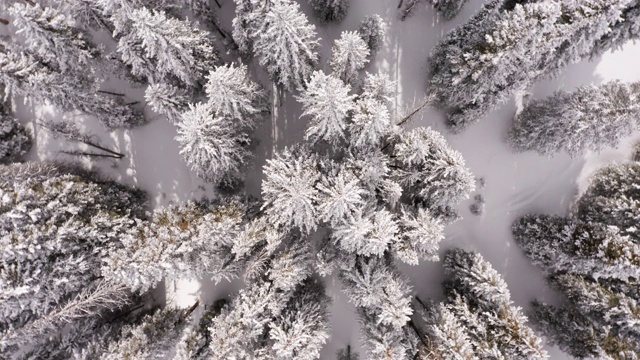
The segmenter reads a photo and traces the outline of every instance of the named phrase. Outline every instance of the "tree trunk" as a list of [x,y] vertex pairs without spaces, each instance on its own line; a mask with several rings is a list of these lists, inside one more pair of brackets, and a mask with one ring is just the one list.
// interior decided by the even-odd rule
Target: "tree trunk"
[[214,0],[216,4],[219,8],[223,8],[222,7],[218,0]]
[[101,93],[108,94],[110,95],[123,97],[126,95],[122,93],[117,93],[103,90],[99,90],[96,92]]
[[97,157],[108,158],[120,159],[123,157],[121,156],[114,155],[108,154],[101,154],[89,152],[77,151],[68,151],[64,150],[60,152],[68,155],[79,156]]

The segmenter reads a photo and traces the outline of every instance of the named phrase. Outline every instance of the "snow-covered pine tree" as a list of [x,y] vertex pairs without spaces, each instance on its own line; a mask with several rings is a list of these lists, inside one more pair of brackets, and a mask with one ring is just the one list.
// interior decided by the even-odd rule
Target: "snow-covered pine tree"
[[255,117],[266,109],[264,92],[259,85],[251,80],[247,70],[246,65],[235,66],[232,64],[219,66],[212,70],[207,77],[207,82],[205,89],[208,99],[208,103],[213,109],[215,113],[225,116],[229,116],[246,127],[253,127],[255,122]]
[[177,123],[180,119],[183,113],[187,111],[189,98],[184,90],[167,83],[157,83],[155,84],[150,84],[145,90],[145,100],[152,110],[158,113],[165,115],[170,122]]
[[[474,318],[473,316],[465,318],[456,316],[456,310],[454,305],[443,303],[425,305],[422,309],[422,317],[425,324],[428,342],[428,347],[421,348],[421,360],[426,360],[431,358],[454,359],[477,359],[476,354],[482,353],[482,350],[477,352],[474,348],[473,343],[469,335],[467,326],[463,323]],[[459,304],[461,298],[457,298]]]
[[346,132],[348,124],[348,118],[354,107],[354,103],[355,95],[349,95],[351,87],[332,75],[327,75],[320,71],[315,71],[305,89],[297,99],[302,104],[304,112],[301,117],[307,116],[310,117],[310,122],[305,132],[305,138],[313,143],[323,140],[331,144],[338,144],[346,139]]
[[413,289],[409,282],[394,266],[390,257],[369,257],[357,256],[354,267],[341,269],[340,279],[343,286],[343,290],[355,306],[369,310],[376,314],[376,322],[399,329],[405,326],[413,313],[411,305],[411,293]]
[[462,8],[468,0],[430,0],[435,9],[440,13],[445,20],[450,20],[454,18],[462,9]]
[[401,22],[402,21],[406,20],[413,12],[417,7],[422,0],[400,0],[400,2],[398,6],[398,11]]
[[364,210],[359,209],[341,223],[335,227],[332,236],[341,249],[349,253],[365,256],[382,256],[396,241],[399,230],[398,225],[391,213],[385,209],[381,208],[377,208],[371,204],[367,204]]
[[131,12],[127,19],[129,23],[125,29],[120,30],[116,28],[113,35],[119,38],[117,50],[123,62],[130,67],[131,73],[135,76],[142,77],[155,82],[162,82],[166,80],[176,79],[187,85],[197,85],[210,67],[217,62],[218,56],[214,48],[208,32],[199,29],[187,20],[181,20],[167,16],[163,11],[156,11],[141,7]]
[[383,43],[387,27],[382,18],[379,15],[375,14],[367,16],[362,20],[358,29],[359,34],[366,43],[370,53],[370,57],[373,57],[379,50]]
[[287,90],[302,88],[311,75],[318,60],[318,55],[316,50],[319,45],[314,25],[310,24],[307,18],[299,9],[299,4],[290,0],[272,0],[263,4],[268,10],[261,9],[250,16],[259,17],[261,21],[255,21],[255,26],[250,26],[249,35],[253,42],[253,50],[260,63],[269,74],[272,79]]
[[349,6],[349,0],[308,0],[308,1],[312,8],[315,16],[323,23],[335,22],[339,22],[346,16]]
[[640,1],[636,0],[625,8],[617,22],[611,26],[610,31],[605,34],[602,38],[597,41],[592,53],[593,57],[601,55],[607,51],[619,49],[621,47],[627,42],[637,40],[640,36]]
[[623,84],[616,80],[602,85],[581,87],[573,92],[560,91],[545,99],[529,102],[515,120],[508,137],[510,145],[517,151],[533,150],[541,154],[550,156],[559,151],[564,151],[575,157],[586,150],[598,151],[607,146],[616,146],[623,137],[630,134],[637,126],[640,115],[640,83]]
[[465,25],[454,30],[436,47],[430,60],[428,91],[438,104],[448,111],[448,122],[454,131],[460,131],[466,126],[477,121],[499,104],[506,101],[516,91],[524,89],[540,78],[554,75],[568,65],[589,56],[597,41],[619,20],[623,10],[634,0],[625,0],[613,2],[606,0],[594,0],[586,3],[570,1],[541,2],[537,1],[517,2],[502,0],[494,0],[489,3]]
[[370,52],[366,42],[356,31],[343,31],[339,40],[337,39],[332,49],[332,56],[330,62],[334,75],[348,84],[355,84],[358,80],[358,71],[364,68],[367,63]]
[[182,333],[188,322],[193,308],[185,310],[168,307],[157,310],[153,313],[142,318],[139,324],[127,325],[123,327],[117,340],[113,340],[106,346],[104,351],[98,358],[106,360],[139,359],[153,359],[166,358],[170,355],[174,354],[174,349],[179,342]]
[[0,98],[0,164],[5,164],[17,161],[18,160],[29,151],[32,145],[32,139],[30,134],[13,116],[10,112],[8,103],[3,103]]
[[269,342],[259,351],[260,355],[268,359],[297,360],[312,360],[320,358],[320,351],[329,338],[329,317],[328,310],[331,300],[325,293],[324,285],[320,281],[309,279],[296,289],[283,311],[269,324]]
[[250,54],[253,50],[253,37],[252,33],[259,25],[264,19],[264,15],[266,8],[267,2],[262,2],[258,0],[234,0],[235,6],[235,15],[232,24],[232,35],[234,42],[238,45],[238,49],[245,54]]
[[[508,359],[545,359],[549,357],[542,347],[542,342],[526,324],[527,318],[522,314],[521,309],[513,306],[506,283],[502,278],[480,254],[459,249],[452,249],[446,253],[443,264],[448,277],[444,284],[448,308],[459,322],[463,325],[468,341],[464,340],[458,329],[454,337],[468,346],[469,342],[474,349],[474,353],[486,356]],[[437,331],[442,331],[444,324],[437,322],[427,332],[436,336],[435,345],[448,345]]]
[[635,226],[639,212],[637,204],[639,194],[636,188],[640,166],[635,162],[607,167],[595,174],[591,184],[579,199],[570,218],[561,218],[542,215],[528,215],[514,223],[513,232],[516,241],[535,265],[539,266],[547,274],[550,284],[566,296],[559,308],[539,302],[534,303],[532,317],[540,326],[547,337],[573,356],[596,358],[636,358],[640,351],[639,343],[640,335],[637,329],[638,316],[640,265],[640,253]]
[[262,194],[264,201],[263,209],[270,222],[288,228],[298,227],[305,234],[317,228],[318,222],[318,212],[316,204],[318,200],[318,192],[316,185],[320,178],[316,156],[312,154],[305,148],[286,149],[273,159],[269,159],[264,167],[265,178],[262,184]]
[[104,258],[118,246],[120,238],[133,226],[134,218],[144,218],[144,197],[142,193],[78,170],[40,163],[27,163],[0,167],[0,189],[4,195],[3,211],[0,217],[0,227],[4,236],[0,238],[1,258],[0,279],[3,284],[2,300],[0,304],[0,328],[3,338],[14,338],[14,332],[18,332],[49,316],[55,316],[54,312],[72,306],[74,299],[84,291],[88,297],[93,296],[100,283],[101,273],[100,269]]
[[238,276],[247,258],[236,257],[232,252],[233,238],[237,236],[246,219],[251,206],[244,199],[232,198],[224,201],[205,200],[198,202],[190,202],[185,205],[158,209],[154,213],[151,221],[140,221],[137,227],[120,239],[124,247],[111,253],[105,261],[103,276],[119,283],[127,284],[131,290],[144,293],[164,279],[197,279],[208,276],[217,282],[223,279],[230,280]]
[[64,73],[72,71],[86,72],[86,68],[90,68],[90,61],[98,55],[98,49],[88,40],[89,36],[81,30],[74,26],[72,20],[68,18],[58,9],[51,7],[43,7],[38,3],[26,4],[16,2],[7,10],[13,19],[13,25],[17,28],[16,33],[23,37],[27,48],[42,61]]
[[365,206],[365,200],[369,194],[367,190],[363,188],[358,178],[344,166],[336,166],[336,169],[327,173],[322,175],[321,181],[316,185],[319,192],[318,209],[323,221],[330,223],[332,227],[336,227],[346,219],[351,218]]
[[428,128],[417,128],[408,132],[402,132],[390,139],[389,146],[394,170],[392,175],[396,181],[402,185],[405,193],[417,201],[435,209],[440,206],[446,206],[453,205],[466,198],[475,188],[475,181],[471,173],[465,166],[464,160],[458,152],[450,148],[442,135]]
[[227,177],[234,177],[239,176],[243,165],[251,154],[247,148],[250,141],[247,135],[239,128],[239,124],[229,117],[214,113],[211,105],[207,103],[199,103],[191,106],[182,116],[182,121],[177,123],[178,131],[176,139],[180,144],[180,153],[192,170],[205,179],[212,181],[220,181]]
[[5,97],[10,97],[16,95],[24,96],[29,100],[39,103],[49,102],[63,111],[80,111],[97,118],[99,122],[109,130],[120,128],[128,128],[143,124],[145,120],[141,112],[124,103],[124,99],[120,98],[101,96],[97,94],[99,85],[97,81],[82,74],[61,74],[44,65],[29,53],[14,48],[4,52],[0,52],[0,81],[5,87]]
[[223,308],[227,303],[227,299],[221,299],[208,306],[205,306],[205,311],[201,316],[197,323],[188,324],[184,330],[181,338],[176,347],[176,353],[172,360],[206,360],[212,357],[210,345],[211,337],[209,328],[214,320],[221,312]]
[[356,101],[354,114],[349,125],[350,138],[350,142],[352,146],[357,148],[376,147],[383,141],[381,140],[392,132],[392,126],[389,111],[386,104],[366,94]]
[[412,330],[406,326],[399,328],[380,322],[375,311],[364,308],[358,308],[358,316],[363,339],[368,355],[367,359],[376,360],[413,360],[417,350],[417,344],[418,340]]

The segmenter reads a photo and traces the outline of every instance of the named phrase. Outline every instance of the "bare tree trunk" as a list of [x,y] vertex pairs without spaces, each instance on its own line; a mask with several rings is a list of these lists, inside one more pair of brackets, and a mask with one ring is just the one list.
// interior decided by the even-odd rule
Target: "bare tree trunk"
[[218,0],[214,0],[216,4],[219,8],[223,8],[222,7]]
[[102,154],[90,152],[76,151],[69,151],[64,150],[59,152],[69,155],[78,156],[98,157],[120,159],[124,156],[120,156],[108,154]]
[[126,95],[122,93],[117,93],[103,90],[99,90],[96,92],[101,93],[108,94],[110,95],[123,97]]

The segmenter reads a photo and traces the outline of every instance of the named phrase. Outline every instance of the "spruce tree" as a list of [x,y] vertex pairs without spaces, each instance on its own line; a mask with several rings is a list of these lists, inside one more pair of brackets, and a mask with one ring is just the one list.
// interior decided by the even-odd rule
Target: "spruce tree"
[[555,75],[568,65],[589,56],[597,41],[607,33],[609,28],[619,20],[622,13],[633,0],[616,1],[596,0],[578,4],[572,1],[515,3],[503,0],[494,0],[489,3],[465,25],[454,30],[437,46],[430,60],[430,77],[428,89],[438,104],[448,112],[448,122],[455,131],[462,130],[466,126],[479,120],[499,104],[505,102],[515,92],[526,88],[542,77]]
[[340,39],[336,40],[332,52],[332,56],[330,62],[334,75],[348,84],[353,84],[357,82],[358,78],[358,71],[362,69],[368,63],[369,50],[365,41],[357,32],[344,31],[341,35]]
[[559,91],[549,98],[529,103],[516,118],[509,134],[509,142],[516,151],[533,150],[544,155],[550,155],[563,150],[575,157],[586,150],[598,151],[607,146],[616,146],[624,136],[629,135],[637,126],[637,120],[640,115],[640,83],[625,84],[615,81],[598,86],[583,86],[572,92]]
[[601,55],[607,51],[621,48],[626,42],[637,40],[640,36],[640,1],[635,0],[628,5],[624,10],[616,23],[612,25],[610,31],[597,41],[592,51],[592,55],[593,57]]
[[636,358],[640,350],[637,344],[640,336],[636,326],[639,320],[638,313],[640,266],[640,248],[637,241],[634,218],[638,216],[637,198],[639,193],[635,188],[638,181],[638,163],[634,162],[606,167],[595,174],[590,185],[579,199],[569,218],[550,217],[545,215],[529,215],[514,223],[513,232],[516,241],[535,265],[541,268],[547,276],[550,284],[564,295],[564,301],[557,307],[538,302],[534,303],[532,317],[549,339],[574,356],[582,358],[590,357],[617,359]]
[[346,16],[349,6],[349,0],[308,0],[308,1],[312,8],[315,16],[323,23],[339,22]]
[[[144,218],[144,197],[142,193],[75,169],[45,164],[28,164],[3,166],[0,170],[0,187],[6,199],[0,219],[0,227],[5,235],[0,242],[2,252],[0,276],[3,284],[3,300],[0,304],[0,329],[5,340],[3,347],[10,346],[16,334],[34,327],[48,317],[52,317],[54,329],[59,326],[59,322],[84,317],[82,308],[72,316],[65,315],[74,309],[74,300],[94,297],[101,285],[103,260],[119,247],[121,237],[133,226],[135,218]],[[108,305],[108,301],[95,301],[92,306]],[[28,341],[30,337],[17,337]]]
[[180,119],[183,113],[188,110],[188,97],[184,91],[177,87],[166,83],[158,83],[154,84],[150,84],[145,90],[145,99],[146,101],[153,111],[165,115],[170,122],[177,123]]
[[30,134],[13,116],[8,110],[9,104],[0,102],[0,163],[5,164],[17,161],[18,160],[29,151],[32,145],[32,138]]
[[209,103],[212,107],[214,112],[222,115],[231,117],[245,126],[253,127],[257,116],[266,109],[265,99],[265,95],[261,87],[250,79],[246,65],[235,66],[232,64],[219,66],[212,70],[207,77],[207,82],[205,89]]
[[367,45],[371,58],[375,55],[383,44],[387,26],[379,15],[376,14],[367,16],[362,20],[358,29],[358,32]]
[[434,7],[442,16],[446,20],[450,20],[454,18],[462,9],[462,8],[468,0],[431,0],[431,2]]

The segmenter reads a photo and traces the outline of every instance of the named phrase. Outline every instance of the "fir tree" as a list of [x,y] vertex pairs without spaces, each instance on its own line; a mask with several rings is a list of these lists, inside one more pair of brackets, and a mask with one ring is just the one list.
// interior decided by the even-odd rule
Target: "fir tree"
[[392,126],[389,112],[386,105],[372,97],[366,96],[356,101],[354,114],[349,129],[351,136],[351,145],[357,147],[361,147],[376,146],[380,144],[383,138],[391,132]]
[[314,142],[321,140],[327,141],[332,144],[336,144],[346,139],[345,133],[347,128],[347,123],[348,117],[354,108],[353,101],[356,95],[348,95],[351,87],[333,76],[329,76],[320,71],[315,71],[311,77],[306,89],[297,100],[303,105],[303,116],[309,116],[311,119],[310,123],[305,132],[305,138]]
[[461,10],[464,5],[468,0],[430,0],[436,10],[440,13],[445,20],[450,20],[454,18]]
[[308,232],[315,229],[318,221],[316,204],[318,197],[318,191],[315,186],[320,177],[315,156],[308,153],[305,149],[298,148],[293,150],[286,149],[274,159],[268,160],[264,168],[265,178],[262,185],[262,194],[264,201],[263,209],[272,223],[290,227],[297,227],[303,232]]
[[473,176],[464,166],[464,161],[459,153],[449,148],[443,136],[428,128],[418,128],[411,131],[400,133],[391,140],[391,152],[394,160],[394,176],[397,182],[401,184],[408,195],[432,207],[443,206],[454,204],[468,197],[469,193],[475,189],[475,182]]
[[496,0],[490,2],[465,25],[453,31],[436,47],[430,62],[429,91],[439,105],[447,110],[449,123],[456,132],[482,118],[486,113],[505,101],[516,91],[527,88],[535,81],[545,76],[554,75],[568,65],[588,56],[598,40],[607,33],[610,27],[618,21],[622,12],[633,0],[614,2],[598,0],[578,4],[574,2],[529,2],[512,4],[502,0]]
[[8,104],[0,104],[0,163],[5,164],[17,161],[18,160],[29,151],[32,145],[32,139],[30,134],[7,110]]
[[263,17],[257,26],[251,29],[250,35],[253,40],[254,53],[259,60],[260,65],[264,67],[274,81],[288,90],[296,88],[302,88],[311,75],[318,58],[316,50],[319,45],[314,26],[309,23],[305,15],[301,13],[298,4],[289,0],[272,0],[268,6],[268,10],[262,15],[255,15]]
[[369,50],[365,41],[357,32],[344,31],[341,35],[340,39],[336,40],[332,52],[332,56],[330,62],[334,75],[348,84],[354,84],[358,79],[358,71],[362,69],[368,63]]
[[604,146],[616,146],[622,137],[631,133],[636,127],[637,119],[640,113],[640,107],[637,103],[640,92],[640,83],[624,84],[614,81],[603,85],[582,87],[572,93],[561,91],[546,99],[529,103],[517,117],[509,135],[509,143],[517,151],[533,150],[544,155],[550,155],[563,150],[574,156],[586,150],[600,151]]
[[214,112],[218,114],[231,117],[243,124],[253,127],[254,122],[253,118],[258,114],[265,111],[264,94],[260,86],[252,81],[249,76],[246,65],[235,66],[233,65],[224,65],[218,67],[211,71],[207,77],[207,82],[205,89],[208,98],[208,102],[212,107]]
[[[4,165],[0,171],[0,186],[5,197],[0,223],[4,235],[0,243],[2,250],[0,278],[3,284],[3,299],[0,303],[0,326],[3,338],[13,338],[13,332],[26,329],[62,308],[66,311],[74,304],[73,299],[83,291],[90,296],[99,288],[102,262],[106,256],[117,248],[121,237],[133,226],[134,218],[142,218],[144,214],[143,201],[144,197],[141,193],[77,170],[44,164]],[[81,312],[73,318],[83,316]]]
[[376,14],[367,16],[362,20],[358,29],[358,32],[367,45],[371,58],[375,55],[383,44],[387,26],[379,15]]
[[634,41],[640,37],[640,2],[636,0],[632,2],[625,8],[617,22],[612,25],[610,31],[597,41],[592,52],[592,57],[602,55],[604,52],[621,48],[624,44],[630,41]]
[[168,78],[175,78],[188,85],[195,85],[203,77],[206,70],[217,61],[217,55],[207,32],[197,29],[187,20],[180,20],[169,17],[162,11],[151,11],[143,7],[131,12],[127,19],[130,23],[126,29],[120,30],[116,28],[113,36],[120,36],[117,50],[125,64],[129,66],[133,75],[160,82]]
[[211,201],[191,202],[181,207],[172,207],[156,210],[151,221],[141,221],[135,229],[121,239],[123,248],[111,253],[106,260],[106,268],[102,276],[127,285],[134,291],[145,292],[164,279],[196,279],[208,276],[217,282],[223,279],[231,280],[236,277],[242,269],[246,259],[236,257],[232,252],[233,238],[237,236],[246,217],[249,206],[240,199],[231,199],[226,201],[216,202]]
[[617,359],[636,358],[640,350],[637,346],[640,334],[637,330],[639,293],[637,289],[640,276],[640,249],[638,245],[634,219],[638,213],[636,203],[638,193],[633,184],[637,184],[638,164],[634,162],[608,167],[595,174],[591,184],[579,199],[570,218],[563,218],[540,215],[529,215],[517,221],[513,227],[514,237],[529,258],[547,274],[550,284],[566,296],[563,302],[558,308],[539,302],[534,303],[532,316],[549,339],[574,356],[582,358],[590,357]]
[[164,83],[158,83],[156,84],[150,84],[145,91],[145,99],[153,111],[165,115],[170,122],[177,123],[180,119],[183,113],[188,110],[188,98],[184,91],[172,85]]
[[320,21],[325,23],[334,22],[339,22],[346,16],[349,6],[349,0],[308,0],[313,10],[314,14]]
[[180,152],[184,159],[194,172],[206,179],[213,181],[219,181],[226,176],[236,176],[241,173],[241,168],[250,154],[247,148],[249,140],[247,135],[238,129],[238,125],[230,118],[214,112],[211,105],[203,102],[195,105],[191,105],[189,110],[182,115],[182,121],[177,124],[178,128],[176,139],[180,144],[181,148]]
[[318,210],[322,217],[323,221],[330,223],[334,226],[336,226],[346,219],[352,218],[358,211],[364,207],[367,191],[361,186],[360,181],[354,174],[348,171],[345,167],[341,167],[336,173],[331,173],[322,177],[321,182],[317,184],[319,192]]
[[16,33],[24,37],[26,46],[34,55],[38,56],[41,60],[63,72],[74,71],[80,71],[90,65],[90,61],[98,55],[98,50],[88,39],[87,34],[75,27],[71,21],[57,9],[50,7],[42,7],[38,4],[23,4],[18,2],[9,7],[9,12],[14,19],[13,23],[17,29]]
[[375,360],[410,360],[414,358],[416,351],[416,346],[417,340],[412,332],[405,327],[399,329],[395,327],[380,322],[377,317],[375,311],[364,309],[358,309],[359,320],[364,342],[368,352],[368,359]]
[[354,353],[350,345],[346,346],[348,347],[339,350],[336,355],[336,359],[339,360],[359,360],[359,356],[355,351]]

